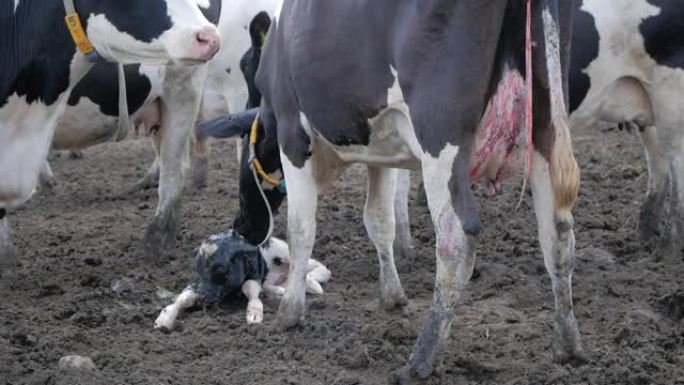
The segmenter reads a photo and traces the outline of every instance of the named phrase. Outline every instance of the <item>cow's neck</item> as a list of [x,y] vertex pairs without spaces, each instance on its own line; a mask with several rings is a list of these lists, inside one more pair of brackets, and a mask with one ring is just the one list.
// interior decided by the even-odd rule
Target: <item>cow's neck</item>
[[69,83],[69,66],[77,50],[64,23],[64,10],[62,1],[56,0],[20,1],[15,11],[14,2],[3,2],[0,11],[0,19],[10,19],[9,23],[3,22],[0,28],[0,51],[3,58],[0,70],[0,107],[4,104],[9,96],[15,93],[26,97],[29,102],[40,100],[47,104],[53,104],[60,94],[67,90]]

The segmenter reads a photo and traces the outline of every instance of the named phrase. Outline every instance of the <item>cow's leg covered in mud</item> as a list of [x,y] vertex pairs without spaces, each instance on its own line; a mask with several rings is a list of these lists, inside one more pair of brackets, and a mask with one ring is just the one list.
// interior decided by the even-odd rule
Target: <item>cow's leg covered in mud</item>
[[206,77],[206,65],[192,67],[167,67],[167,80],[163,85],[162,110],[162,128],[158,134],[160,138],[160,148],[159,161],[160,171],[159,202],[152,222],[148,227],[145,235],[144,244],[148,255],[155,255],[161,247],[169,248],[174,246],[180,218],[180,201],[184,184],[185,172],[189,164],[189,145],[191,132],[195,125],[200,106],[202,85]]
[[18,261],[18,253],[11,239],[9,223],[7,216],[7,210],[3,208],[0,208],[0,280],[6,281],[13,275],[16,270]]
[[[561,42],[569,40],[570,31],[566,28],[562,29],[563,34],[559,35],[558,3],[554,0],[546,0],[541,10],[544,34],[544,49],[536,51],[534,62],[536,70],[534,93],[535,111],[533,137],[535,151],[532,158],[532,169],[531,182],[535,211],[538,223],[539,239],[547,271],[551,279],[555,303],[552,349],[555,361],[561,363],[581,364],[587,361],[581,342],[581,337],[573,309],[572,294],[572,279],[575,257],[575,243],[572,210],[578,195],[580,174],[573,152],[566,106],[566,89],[562,63],[567,63],[567,52],[561,49]],[[560,20],[561,25],[570,26],[570,20]]]
[[448,145],[436,159],[427,154],[423,158],[423,177],[429,206],[436,232],[436,277],[433,302],[412,353],[407,373],[400,374],[405,378],[411,377],[428,378],[441,364],[444,348],[448,338],[455,309],[472,274],[475,263],[475,244],[481,227],[478,215],[475,209],[474,200],[468,179],[469,152],[456,146]]
[[409,210],[409,196],[411,188],[410,171],[401,169],[397,171],[397,177],[396,188],[394,197],[395,235],[393,246],[395,257],[404,259],[407,263],[411,264],[415,260],[416,254],[413,244],[410,227]]
[[669,172],[668,163],[664,152],[659,140],[657,127],[652,126],[643,128],[639,128],[640,137],[645,150],[648,166],[649,177],[646,201],[641,208],[639,224],[639,232],[642,240],[647,241],[651,240],[660,233],[660,224],[664,214],[665,201],[667,197],[669,182]]
[[389,310],[398,307],[405,306],[408,302],[398,276],[394,260],[394,252],[393,247],[395,236],[394,200],[397,169],[368,166],[368,188],[364,214],[364,223],[369,236],[376,248],[380,268],[379,285],[380,303],[382,307]]
[[680,134],[670,156],[671,203],[670,216],[670,230],[669,239],[665,239],[657,252],[657,258],[668,264],[684,263],[684,179],[684,147],[681,147],[684,142],[684,135]]

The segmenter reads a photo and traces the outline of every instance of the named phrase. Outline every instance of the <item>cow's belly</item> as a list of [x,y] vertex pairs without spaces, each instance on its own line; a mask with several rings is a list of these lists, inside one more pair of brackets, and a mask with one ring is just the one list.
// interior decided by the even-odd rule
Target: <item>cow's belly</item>
[[35,190],[39,174],[47,156],[57,119],[66,99],[63,93],[51,107],[38,103],[27,104],[24,97],[11,96],[8,103],[0,110],[0,207],[5,208],[15,207],[27,201]]

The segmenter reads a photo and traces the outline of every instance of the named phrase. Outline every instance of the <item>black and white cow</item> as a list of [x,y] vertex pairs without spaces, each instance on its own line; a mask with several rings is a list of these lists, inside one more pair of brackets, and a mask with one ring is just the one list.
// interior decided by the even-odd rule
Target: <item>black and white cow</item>
[[[289,328],[303,321],[306,265],[315,239],[317,197],[353,162],[367,163],[369,176],[364,222],[377,251],[380,265],[380,302],[386,308],[405,305],[407,301],[393,261],[395,167],[422,170],[430,209],[437,236],[436,252],[437,270],[434,301],[406,368],[396,374],[399,382],[428,377],[440,363],[456,305],[473,271],[476,239],[482,227],[469,183],[482,175],[493,189],[513,165],[523,163],[525,149],[531,159],[531,182],[539,228],[539,238],[555,296],[553,353],[556,361],[578,363],[586,360],[572,306],[571,279],[574,261],[573,208],[580,176],[572,151],[566,111],[566,85],[573,1],[533,0],[532,32],[537,43],[533,53],[533,96],[525,92],[525,1],[423,0],[365,0],[353,2],[286,0],[268,35],[257,76],[257,86],[263,95],[256,154],[266,172],[277,178],[282,167],[287,184],[288,216],[288,239],[293,260],[288,285],[277,316],[277,327]],[[258,242],[268,233],[263,216],[266,209],[258,193],[248,165],[243,164],[241,179],[241,210],[233,227],[253,242]],[[530,133],[525,122],[527,96],[534,99],[534,129]],[[268,199],[275,208],[284,196],[265,182]],[[224,121],[229,131],[235,129],[235,116]]]
[[671,233],[665,235],[658,257],[681,261],[684,242],[684,130],[684,111],[680,102],[684,97],[684,3],[664,0],[583,0],[577,2],[570,76],[570,92],[571,128],[576,129],[596,126],[600,122],[637,127],[645,149],[649,168],[649,177],[647,199],[641,211],[640,230],[645,241],[659,232],[659,223],[664,213],[667,194],[671,194],[671,208],[668,217],[672,222]]
[[[159,181],[159,199],[156,212],[143,243],[151,252],[158,253],[160,246],[169,247],[173,246],[179,216],[176,212],[180,201],[186,168],[190,160],[187,154],[188,140],[199,109],[201,118],[210,118],[223,114],[243,110],[248,102],[248,91],[239,69],[255,72],[259,62],[241,63],[241,54],[251,48],[250,37],[259,39],[266,32],[270,17],[259,12],[274,12],[281,0],[210,0],[208,8],[200,8],[210,22],[218,24],[222,48],[208,64],[202,78],[191,83],[172,75],[166,67],[132,64],[125,68],[129,112],[134,131],[152,135],[156,158],[146,175],[132,190],[154,187]],[[116,138],[121,141],[127,132],[119,132],[118,83],[116,65],[98,62],[76,86],[70,96],[64,113],[58,122],[52,145],[57,150],[81,149]],[[208,155],[206,138],[195,134],[192,147],[194,185],[201,188],[207,183]],[[47,162],[44,169],[44,178],[49,180],[52,174]],[[201,106],[196,105],[201,96]]]
[[[8,265],[16,255],[10,240],[6,214],[8,210],[27,201],[34,191],[52,139],[57,119],[64,109],[71,90],[92,66],[77,49],[65,22],[65,6],[62,0],[0,0],[0,49],[3,53],[0,64],[0,263]],[[194,65],[206,62],[216,54],[220,44],[218,31],[202,14],[197,6],[208,5],[208,0],[153,0],[142,2],[132,0],[110,1],[75,0],[74,5],[81,18],[85,32],[94,47],[104,59],[125,63],[141,62],[152,65],[175,65],[173,70],[182,78],[191,80],[197,72]]]

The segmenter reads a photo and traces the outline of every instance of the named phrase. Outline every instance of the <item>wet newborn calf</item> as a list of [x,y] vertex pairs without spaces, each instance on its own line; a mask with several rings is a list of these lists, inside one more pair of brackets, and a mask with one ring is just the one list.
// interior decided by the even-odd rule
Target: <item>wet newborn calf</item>
[[[277,238],[272,238],[260,247],[252,245],[237,233],[232,231],[209,236],[195,252],[196,262],[197,280],[183,291],[172,304],[164,308],[155,322],[155,329],[166,331],[172,330],[176,319],[182,310],[193,306],[199,302],[206,304],[223,302],[234,298],[242,293],[248,300],[246,316],[248,323],[260,323],[263,319],[263,305],[259,297],[262,289],[267,293],[278,295],[284,294],[289,268],[289,249],[287,243]],[[323,294],[321,283],[328,281],[331,277],[330,271],[318,261],[311,259],[308,266],[307,283],[307,291],[311,293]]]

